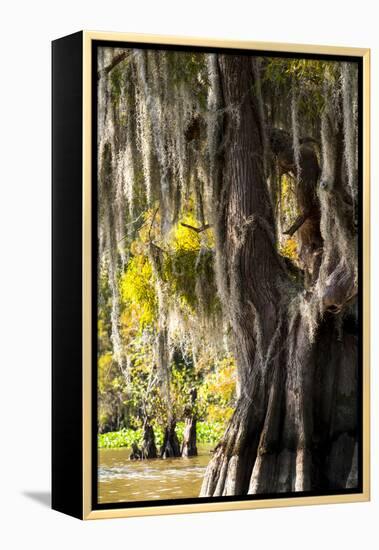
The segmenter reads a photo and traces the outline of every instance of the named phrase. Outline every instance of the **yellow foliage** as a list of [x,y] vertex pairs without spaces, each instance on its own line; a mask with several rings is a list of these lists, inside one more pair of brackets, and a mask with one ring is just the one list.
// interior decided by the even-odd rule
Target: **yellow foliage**
[[182,225],[184,223],[193,227],[199,227],[199,223],[191,212],[187,212],[181,219],[179,223],[172,230],[170,246],[176,251],[195,251],[200,249],[201,245],[205,246],[207,248],[212,248],[214,244],[213,232],[210,228],[200,233]]
[[157,304],[151,263],[147,257],[140,255],[135,255],[129,262],[128,267],[121,279],[120,287],[122,300],[125,302],[125,311],[123,317],[123,322],[124,326],[130,325],[126,318],[138,319],[141,326],[152,324],[155,318]]
[[230,419],[234,411],[234,407],[226,406],[227,407],[222,407],[218,405],[210,404],[209,403],[207,413],[207,421],[211,423],[221,423],[226,424]]
[[99,392],[101,393],[105,391],[106,387],[111,381],[111,370],[113,365],[112,360],[112,352],[108,352],[101,355],[98,359],[98,376]]
[[225,423],[231,416],[234,410],[235,406],[236,372],[236,367],[234,358],[229,356],[217,362],[214,368],[206,377],[200,391],[200,397],[207,402],[206,407],[208,422],[220,422]]
[[[280,204],[281,222],[286,229],[292,225],[298,215],[298,209],[295,194],[293,187],[294,183],[289,176],[285,175],[281,177],[281,189]],[[279,246],[279,253],[283,256],[288,258],[295,263],[299,260],[298,253],[298,244],[296,238],[286,236]]]
[[299,260],[298,251],[298,247],[296,239],[292,237],[287,237],[284,243],[280,247],[279,251],[281,255],[286,257],[290,259],[291,261],[296,262]]

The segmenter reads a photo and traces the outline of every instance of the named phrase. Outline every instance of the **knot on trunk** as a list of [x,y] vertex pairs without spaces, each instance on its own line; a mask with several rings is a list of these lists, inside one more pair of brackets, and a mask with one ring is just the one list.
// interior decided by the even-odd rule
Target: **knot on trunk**
[[339,313],[347,303],[348,303],[357,295],[357,283],[356,276],[351,267],[347,265],[345,261],[341,260],[335,269],[328,275],[323,284],[321,300],[323,311],[329,311],[333,313]]

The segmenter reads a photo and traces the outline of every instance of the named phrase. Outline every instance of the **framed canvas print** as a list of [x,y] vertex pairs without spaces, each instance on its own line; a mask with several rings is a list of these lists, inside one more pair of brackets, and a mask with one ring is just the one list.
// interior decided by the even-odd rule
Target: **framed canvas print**
[[53,508],[82,519],[361,501],[369,499],[369,49],[243,42],[80,31],[53,43]]

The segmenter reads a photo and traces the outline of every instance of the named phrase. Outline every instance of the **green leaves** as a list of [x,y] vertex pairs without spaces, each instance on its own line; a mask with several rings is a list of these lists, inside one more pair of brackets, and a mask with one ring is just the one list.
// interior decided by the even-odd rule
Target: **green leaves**
[[[324,106],[324,87],[326,81],[333,81],[338,78],[337,73],[338,64],[334,62],[322,61],[306,59],[274,58],[264,58],[262,61],[262,80],[264,96],[271,99],[276,105],[276,110],[279,104],[288,105],[288,101],[294,89],[297,90],[299,105],[299,114],[304,121],[312,125],[316,124]],[[271,121],[273,124],[277,121]]]
[[[130,448],[134,442],[139,446],[142,444],[143,434],[143,430],[122,429],[116,432],[110,432],[98,435],[98,448],[121,448],[123,447]],[[209,443],[213,444],[218,442],[221,438],[225,429],[225,424],[220,422],[209,423],[207,422],[197,422],[197,443]],[[162,428],[158,426],[154,426],[155,441],[158,448],[163,442],[163,432]],[[180,442],[183,440],[184,426],[184,422],[178,422],[176,426],[176,433]]]
[[196,99],[204,110],[205,110],[209,83],[206,67],[206,57],[204,54],[194,53],[172,52],[165,53],[169,67],[170,78],[174,88],[185,86],[188,90]]

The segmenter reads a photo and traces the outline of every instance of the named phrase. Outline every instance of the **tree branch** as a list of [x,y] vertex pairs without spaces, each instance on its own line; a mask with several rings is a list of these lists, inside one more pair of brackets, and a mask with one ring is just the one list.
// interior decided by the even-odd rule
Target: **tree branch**
[[159,205],[154,212],[151,222],[148,234],[149,242],[152,243],[152,239],[151,234],[153,226],[155,222],[155,220],[159,210]]
[[[141,213],[137,218],[126,224],[127,228],[128,227],[132,225],[133,225],[139,221],[139,220],[143,215],[143,213]],[[130,235],[127,234],[120,238],[120,240],[118,241],[118,245],[120,243]],[[141,229],[146,225],[146,221],[140,228]]]
[[200,233],[212,227],[210,224],[206,224],[198,228],[195,227],[185,223],[181,222],[181,225],[196,232],[196,233]]
[[113,70],[113,68],[126,59],[130,56],[130,52],[126,51],[121,53],[114,57],[110,64],[103,68],[102,70],[98,71],[98,79],[100,79],[103,74],[105,75],[109,74],[109,72]]
[[284,235],[287,235],[292,236],[304,223],[307,219],[308,219],[309,215],[308,213],[304,213],[299,216],[298,217],[293,224],[289,229],[283,232]]

